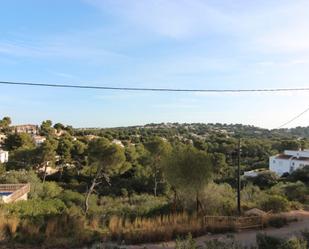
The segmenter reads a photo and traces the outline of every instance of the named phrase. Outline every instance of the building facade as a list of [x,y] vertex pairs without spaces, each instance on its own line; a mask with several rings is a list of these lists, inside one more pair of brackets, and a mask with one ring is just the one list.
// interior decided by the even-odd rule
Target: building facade
[[5,134],[0,133],[0,146],[1,148],[1,143],[2,145],[7,137]]
[[276,155],[269,158],[269,169],[274,172],[278,174],[280,176],[284,174],[285,173],[291,173],[297,169],[301,168],[305,166],[309,166],[309,150],[296,151],[292,150],[285,150],[283,154]]
[[26,133],[34,135],[38,134],[39,127],[36,125],[29,124],[25,125],[20,125],[12,126],[12,130],[16,133]]
[[8,151],[5,151],[0,149],[0,163],[4,163],[8,162],[9,155]]

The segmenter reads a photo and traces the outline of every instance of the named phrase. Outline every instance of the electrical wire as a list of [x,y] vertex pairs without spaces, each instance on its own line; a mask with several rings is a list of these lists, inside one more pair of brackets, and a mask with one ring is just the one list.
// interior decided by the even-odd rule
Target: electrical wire
[[[64,84],[44,83],[22,82],[4,81],[0,81],[0,85],[28,86],[37,87],[44,87],[67,88],[85,89],[106,90],[129,91],[142,91],[165,92],[197,92],[220,93],[233,93],[237,92],[241,93],[248,92],[278,92],[299,91],[309,91],[309,87],[297,88],[273,88],[251,89],[187,89],[165,88],[161,88],[127,87],[118,87],[104,86],[86,85]],[[299,118],[303,115],[309,111],[309,107],[299,114],[276,128],[279,129],[289,124]]]
[[155,88],[133,87],[117,87],[105,86],[85,85],[65,84],[43,83],[23,82],[1,81],[0,82],[1,85],[29,86],[36,87],[44,87],[67,88],[85,89],[108,90],[131,91],[145,91],[168,92],[201,92],[218,93],[251,92],[278,92],[299,91],[309,91],[309,87],[297,88],[273,88],[251,89],[188,89],[166,88]]
[[279,126],[277,129],[283,128],[285,126],[291,123],[302,116],[303,115],[309,111],[309,107],[302,112],[288,121]]

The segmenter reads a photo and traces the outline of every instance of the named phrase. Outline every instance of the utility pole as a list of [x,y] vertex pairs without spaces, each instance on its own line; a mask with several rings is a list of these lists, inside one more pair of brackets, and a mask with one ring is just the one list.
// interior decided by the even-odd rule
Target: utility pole
[[241,188],[240,169],[240,155],[241,151],[240,147],[241,149],[240,143],[241,141],[239,136],[238,141],[238,146],[237,163],[237,202],[238,214],[240,217],[241,213],[241,198],[240,194]]

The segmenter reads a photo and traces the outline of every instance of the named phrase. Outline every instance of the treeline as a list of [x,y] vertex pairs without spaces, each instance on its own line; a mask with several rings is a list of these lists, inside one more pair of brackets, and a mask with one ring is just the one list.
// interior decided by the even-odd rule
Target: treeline
[[[237,125],[173,124],[153,124],[142,127],[136,127],[105,129],[78,129],[58,123],[54,124],[49,120],[43,121],[39,128],[38,132],[42,139],[40,143],[35,143],[35,135],[27,133],[18,133],[10,127],[10,118],[3,118],[0,122],[0,132],[6,136],[2,148],[9,151],[9,162],[0,165],[1,174],[0,183],[31,183],[31,190],[28,201],[15,203],[1,206],[0,218],[4,217],[2,241],[12,240],[18,242],[49,244],[66,243],[85,243],[95,240],[99,237],[109,238],[114,227],[121,225],[121,221],[148,218],[154,221],[163,215],[177,219],[179,213],[184,213],[189,216],[194,215],[236,215],[236,164],[238,140],[241,133],[241,171],[268,167],[268,156],[281,152],[285,149],[307,148],[308,140],[277,136],[259,135],[254,127]],[[267,211],[280,212],[300,208],[308,204],[308,195],[309,169],[305,168],[283,178],[278,178],[274,173],[266,172],[255,178],[243,180],[241,193],[243,211],[256,207]],[[170,227],[167,235],[170,239],[175,236],[176,228]],[[134,230],[131,234],[139,236]]]

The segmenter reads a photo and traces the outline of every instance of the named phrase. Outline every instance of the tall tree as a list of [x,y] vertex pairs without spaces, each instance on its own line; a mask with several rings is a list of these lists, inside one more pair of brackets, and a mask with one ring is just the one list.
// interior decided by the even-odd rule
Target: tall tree
[[110,177],[115,174],[124,172],[126,169],[124,166],[125,158],[124,150],[119,146],[110,143],[107,139],[103,138],[98,139],[94,140],[89,143],[88,152],[90,166],[89,170],[92,178],[91,183],[86,195],[85,204],[85,212],[87,213],[89,206],[88,202],[91,194],[92,194],[96,187],[105,181],[110,186]]
[[52,142],[54,141],[46,140],[38,149],[39,167],[44,167],[43,182],[44,183],[46,178],[47,172],[47,167],[49,166],[53,166],[55,162],[56,158],[56,148],[55,143]]
[[200,193],[203,188],[207,185],[211,178],[212,172],[212,164],[211,159],[206,152],[197,150],[197,149],[190,145],[179,145],[174,148],[172,152],[164,161],[164,165],[165,175],[167,180],[174,189],[180,191],[195,195],[196,203],[196,211],[198,212],[201,205],[199,198]]
[[73,146],[71,150],[71,154],[72,160],[74,164],[78,174],[79,175],[81,170],[86,164],[86,153],[87,145],[84,143],[78,140],[77,140],[73,142]]
[[67,167],[68,164],[72,163],[72,159],[71,152],[74,146],[72,141],[70,138],[70,136],[65,136],[61,137],[58,143],[57,152],[57,153],[60,157],[59,163],[60,167],[59,181],[62,177],[63,171],[63,169]]
[[34,142],[30,135],[26,133],[12,133],[8,135],[4,142],[4,147],[5,149],[10,151],[15,150],[21,148],[31,148],[35,146]]
[[11,124],[11,118],[9,117],[4,117],[4,119],[3,117],[1,121],[0,119],[0,131],[4,132],[5,133],[9,131],[9,127]]
[[50,136],[54,135],[55,131],[53,127],[52,126],[52,121],[50,120],[45,120],[47,121],[43,121],[40,127],[40,131],[41,135],[46,136]]
[[161,181],[162,177],[162,165],[161,163],[163,158],[171,151],[171,147],[169,143],[161,138],[157,137],[156,137],[151,140],[145,143],[145,148],[150,152],[151,158],[151,163],[153,174],[154,186],[153,191],[154,189],[154,195],[157,196],[157,193],[158,185]]

